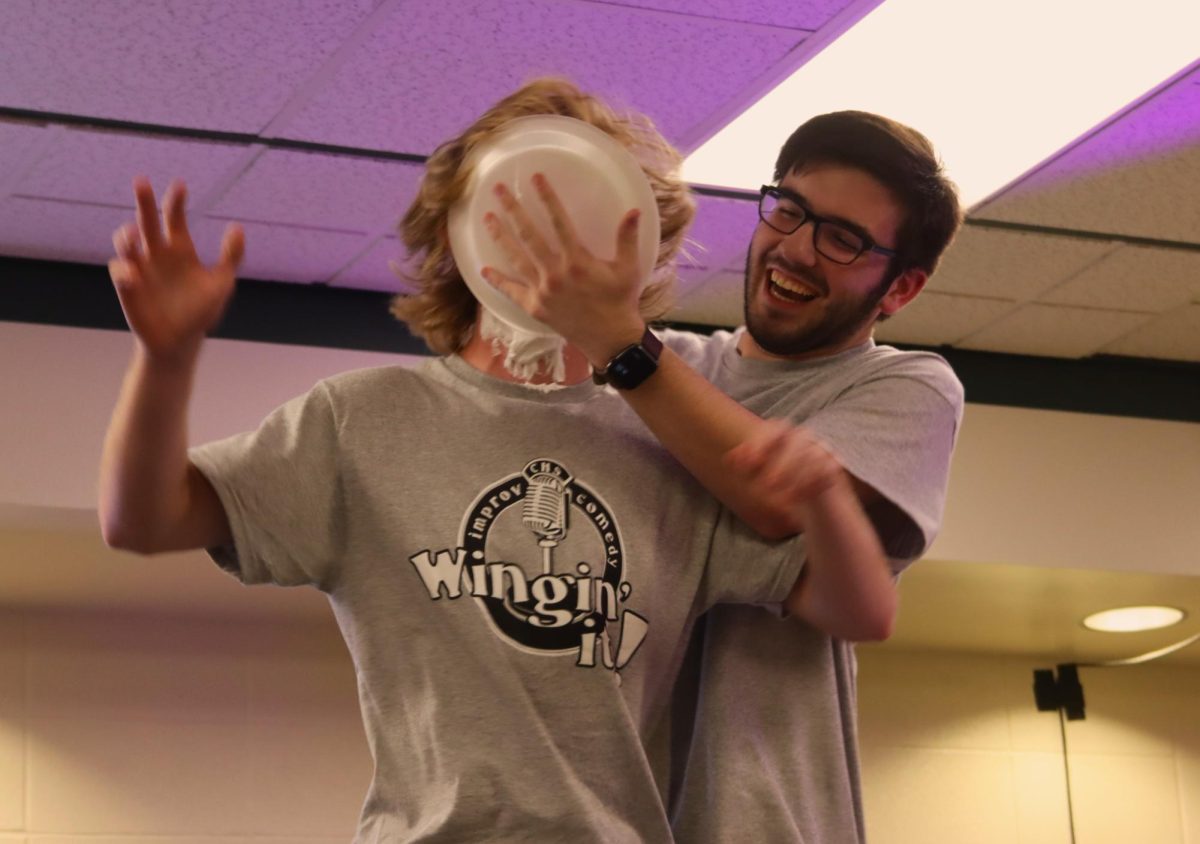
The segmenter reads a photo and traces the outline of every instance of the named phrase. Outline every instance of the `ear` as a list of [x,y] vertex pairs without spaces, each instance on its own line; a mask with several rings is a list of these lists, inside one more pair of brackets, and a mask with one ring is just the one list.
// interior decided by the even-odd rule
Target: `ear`
[[898,312],[910,302],[917,297],[924,287],[928,279],[928,275],[924,270],[917,268],[910,268],[895,278],[888,291],[879,302],[880,313],[890,316]]

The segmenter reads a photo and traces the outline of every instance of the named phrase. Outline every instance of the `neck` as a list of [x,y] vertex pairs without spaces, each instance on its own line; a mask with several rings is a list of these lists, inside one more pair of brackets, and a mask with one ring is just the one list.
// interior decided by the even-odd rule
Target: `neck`
[[[555,383],[552,373],[541,370],[531,379],[520,379],[504,367],[505,347],[496,341],[482,337],[477,323],[469,341],[457,354],[472,367],[490,376],[507,382],[543,385]],[[591,374],[591,367],[585,356],[574,346],[567,344],[562,351],[565,367],[565,385],[574,385],[589,379]]]
[[737,350],[740,356],[749,359],[769,361],[805,361],[829,357],[863,344],[872,338],[873,330],[869,327],[867,330],[856,334],[838,343],[811,349],[797,354],[785,355],[775,354],[764,349],[755,341],[748,329],[744,329],[738,340]]

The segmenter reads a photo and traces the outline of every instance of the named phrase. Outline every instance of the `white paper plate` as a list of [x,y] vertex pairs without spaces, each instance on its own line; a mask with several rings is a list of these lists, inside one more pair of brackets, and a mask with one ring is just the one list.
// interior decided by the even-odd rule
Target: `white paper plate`
[[618,222],[633,208],[640,208],[639,235],[639,263],[644,283],[653,270],[659,245],[660,223],[652,187],[634,156],[612,137],[588,123],[568,117],[547,115],[517,118],[490,142],[476,149],[468,161],[474,172],[463,198],[449,212],[448,223],[451,248],[461,274],[476,298],[504,323],[529,333],[547,335],[555,332],[531,316],[481,277],[480,270],[487,265],[513,276],[513,267],[483,225],[484,215],[490,211],[505,219],[505,214],[492,190],[499,181],[506,184],[550,243],[556,241],[547,211],[532,185],[533,174],[544,173],[563,204],[582,243],[597,257],[614,258]]

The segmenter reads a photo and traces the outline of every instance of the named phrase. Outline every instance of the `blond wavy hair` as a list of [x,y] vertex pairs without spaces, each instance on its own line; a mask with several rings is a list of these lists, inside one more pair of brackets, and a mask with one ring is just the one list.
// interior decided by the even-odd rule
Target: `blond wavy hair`
[[679,173],[682,158],[643,115],[618,113],[596,97],[585,93],[565,79],[549,77],[533,80],[494,105],[461,135],[443,144],[429,157],[417,195],[400,222],[399,233],[410,255],[420,257],[416,274],[405,278],[416,292],[398,294],[392,302],[390,311],[439,355],[457,352],[469,341],[479,306],[459,272],[450,249],[447,228],[448,211],[463,195],[472,173],[464,163],[473,150],[514,119],[527,116],[558,115],[580,119],[606,132],[629,149],[640,163],[652,187],[660,215],[661,236],[653,280],[643,289],[638,307],[647,320],[659,319],[669,308],[675,279],[672,265],[695,213],[695,204]]

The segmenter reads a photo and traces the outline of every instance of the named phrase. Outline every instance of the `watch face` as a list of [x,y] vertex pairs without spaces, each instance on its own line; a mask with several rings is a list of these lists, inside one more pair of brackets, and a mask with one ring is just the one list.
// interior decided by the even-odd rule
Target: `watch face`
[[626,350],[611,361],[607,369],[607,377],[615,386],[625,389],[631,389],[637,386],[657,369],[657,362],[642,346],[635,346]]

